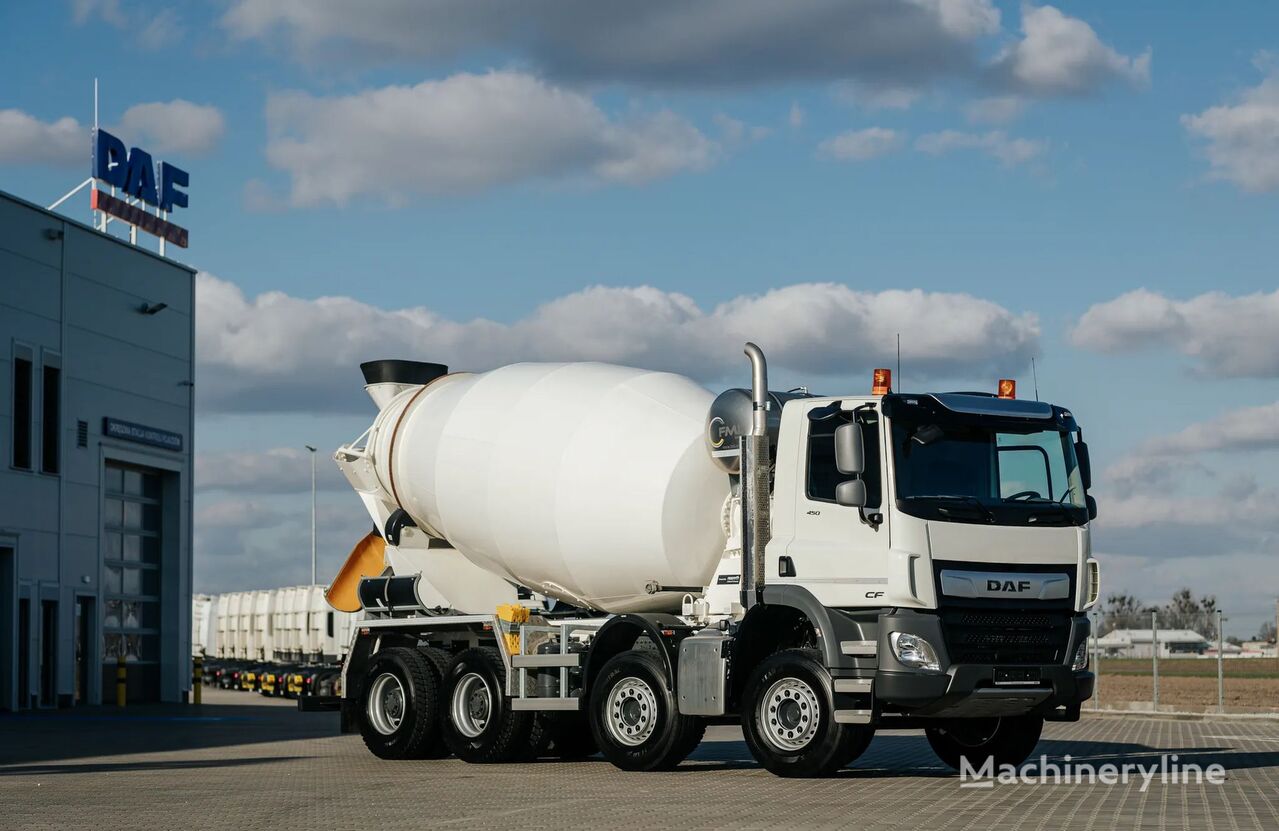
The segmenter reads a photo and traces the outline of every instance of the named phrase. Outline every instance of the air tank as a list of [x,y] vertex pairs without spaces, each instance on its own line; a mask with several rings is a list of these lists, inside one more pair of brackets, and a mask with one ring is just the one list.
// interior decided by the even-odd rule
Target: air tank
[[407,386],[386,400],[365,445],[378,481],[388,500],[403,508],[421,530],[444,540],[475,565],[541,593],[578,605],[610,612],[676,609],[684,592],[706,586],[725,547],[724,511],[731,481],[706,448],[706,419],[713,395],[693,381],[677,375],[597,363],[520,363],[482,373],[447,374],[421,386]]

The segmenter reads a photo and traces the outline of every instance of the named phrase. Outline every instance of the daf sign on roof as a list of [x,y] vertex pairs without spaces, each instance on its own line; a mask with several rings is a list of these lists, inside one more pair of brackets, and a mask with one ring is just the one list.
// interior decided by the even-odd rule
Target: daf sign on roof
[[92,177],[120,191],[126,196],[157,209],[157,214],[150,214],[140,204],[130,204],[128,199],[94,190],[92,207],[145,230],[181,247],[188,246],[188,230],[170,222],[160,213],[188,207],[188,194],[183,190],[189,183],[189,173],[164,161],[157,166],[149,152],[137,147],[127,148],[123,141],[99,127],[94,131]]

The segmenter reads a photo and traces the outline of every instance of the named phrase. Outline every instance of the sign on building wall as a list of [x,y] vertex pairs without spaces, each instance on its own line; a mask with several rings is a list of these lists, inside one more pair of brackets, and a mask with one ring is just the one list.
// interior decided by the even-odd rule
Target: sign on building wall
[[156,428],[116,419],[109,417],[104,417],[103,432],[107,437],[149,445],[175,451],[181,451],[183,447],[183,438],[181,434]]

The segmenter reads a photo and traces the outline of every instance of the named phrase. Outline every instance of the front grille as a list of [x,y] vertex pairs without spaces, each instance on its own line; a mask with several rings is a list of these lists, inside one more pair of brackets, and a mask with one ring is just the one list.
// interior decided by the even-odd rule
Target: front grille
[[952,608],[941,611],[943,633],[951,662],[1006,665],[1054,664],[1063,662],[1068,645],[1070,622],[1068,615],[1061,613],[1031,613],[1015,611]]

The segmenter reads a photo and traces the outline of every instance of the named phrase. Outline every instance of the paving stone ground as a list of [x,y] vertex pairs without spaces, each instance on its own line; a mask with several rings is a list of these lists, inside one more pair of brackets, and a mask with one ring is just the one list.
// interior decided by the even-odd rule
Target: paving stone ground
[[1142,783],[1139,777],[1126,784],[996,784],[988,789],[963,788],[957,775],[939,765],[919,732],[882,732],[865,755],[834,779],[783,781],[755,765],[735,727],[714,727],[693,757],[673,773],[622,773],[603,761],[474,766],[455,761],[384,762],[369,755],[358,737],[338,735],[336,713],[298,713],[289,702],[271,701],[249,693],[208,691],[202,707],[160,707],[0,715],[0,829],[155,829],[219,828],[287,830],[379,829],[752,828],[963,829],[1166,829],[1279,831],[1279,722],[1086,716],[1080,723],[1048,725],[1038,751],[1054,761],[1157,764],[1162,753],[1177,753],[1180,763],[1225,766],[1225,784]]

